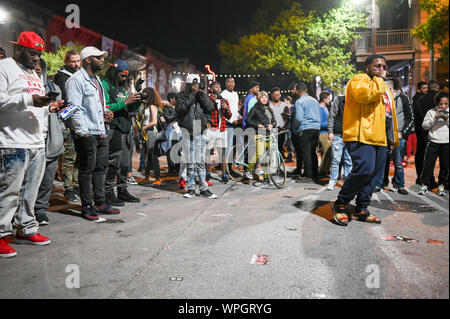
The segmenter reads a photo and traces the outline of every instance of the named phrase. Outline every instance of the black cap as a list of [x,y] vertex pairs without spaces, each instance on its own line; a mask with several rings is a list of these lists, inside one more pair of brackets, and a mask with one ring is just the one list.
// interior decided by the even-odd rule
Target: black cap
[[251,89],[256,86],[260,86],[260,83],[255,81],[251,81],[249,84],[249,89]]

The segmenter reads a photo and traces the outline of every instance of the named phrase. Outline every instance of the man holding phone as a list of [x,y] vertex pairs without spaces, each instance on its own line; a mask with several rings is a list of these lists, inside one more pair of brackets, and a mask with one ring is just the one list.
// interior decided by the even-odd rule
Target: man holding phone
[[385,82],[388,68],[385,57],[381,55],[370,55],[365,62],[365,73],[354,76],[348,83],[346,87],[346,99],[343,124],[343,139],[353,162],[353,168],[345,181],[336,201],[332,205],[335,223],[347,227],[349,220],[349,212],[346,206],[356,197],[356,211],[352,217],[358,220],[373,223],[381,223],[381,219],[370,214],[368,210],[371,200],[372,193],[384,170],[386,159],[386,149],[387,145],[399,146],[396,112],[394,102],[394,97]]
[[39,227],[33,209],[45,169],[45,140],[43,134],[45,123],[50,112],[55,112],[63,106],[63,100],[51,102],[55,99],[45,95],[44,84],[34,70],[38,63],[44,47],[44,40],[36,33],[25,31],[21,33],[17,42],[12,42],[18,49],[17,59],[7,58],[0,61],[0,128],[0,191],[0,257],[12,257],[18,254],[8,243],[6,237],[13,234],[13,223],[16,230],[16,243],[23,243],[35,245],[50,245],[50,239],[39,234]]

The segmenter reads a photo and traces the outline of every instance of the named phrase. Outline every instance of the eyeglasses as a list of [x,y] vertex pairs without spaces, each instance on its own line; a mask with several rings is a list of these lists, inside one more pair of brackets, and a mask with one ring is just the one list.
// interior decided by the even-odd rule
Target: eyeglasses
[[99,61],[104,60],[104,56],[102,55],[98,56],[91,56],[97,60],[101,60]]
[[374,68],[379,69],[383,68],[385,70],[389,69],[387,68],[389,67],[385,64],[378,64],[374,66]]

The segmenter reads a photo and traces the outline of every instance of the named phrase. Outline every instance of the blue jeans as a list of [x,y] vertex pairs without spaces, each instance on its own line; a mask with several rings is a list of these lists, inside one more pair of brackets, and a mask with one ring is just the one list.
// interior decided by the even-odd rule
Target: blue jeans
[[183,139],[183,162],[187,164],[187,186],[188,190],[195,190],[196,186],[195,177],[198,176],[200,185],[200,191],[204,191],[208,189],[208,185],[206,183],[206,167],[205,163],[206,157],[206,139],[204,135],[199,135],[201,136],[196,136],[191,139],[189,138]]
[[386,146],[377,146],[365,144],[358,142],[346,142],[346,146],[352,159],[353,166],[351,172],[347,178],[338,196],[338,201],[346,205],[350,203],[356,196],[356,201],[357,209],[359,212],[367,210],[367,208],[370,204],[372,195],[374,188],[379,180],[384,168],[386,160]]
[[[398,147],[394,147],[390,156],[394,164],[395,168],[394,176],[392,180],[392,184],[397,188],[405,188],[404,167],[403,168],[404,149],[405,141],[402,137],[400,140],[399,138],[400,144]],[[381,188],[382,186],[386,171],[389,172],[389,170],[383,169],[383,173],[380,178],[378,182],[377,186]],[[387,166],[391,163],[386,163]]]
[[40,185],[44,175],[46,163],[44,148],[36,149],[8,149],[0,148],[0,238],[13,234],[13,230],[12,219],[20,235],[31,236],[38,232],[39,226],[34,213],[34,209]]
[[226,162],[228,159],[228,154],[231,149],[233,146],[234,132],[234,128],[232,127],[228,127],[226,128],[227,140],[227,145],[225,153]]
[[343,141],[342,136],[335,136],[332,145],[332,156],[330,174],[330,181],[337,181],[339,173],[339,169],[342,157],[342,153],[344,153],[344,179],[347,179],[347,177],[350,173],[352,169],[352,163],[350,155]]

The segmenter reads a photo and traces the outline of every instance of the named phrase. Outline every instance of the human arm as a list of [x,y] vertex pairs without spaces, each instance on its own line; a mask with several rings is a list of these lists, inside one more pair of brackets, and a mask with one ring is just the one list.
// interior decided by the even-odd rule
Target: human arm
[[189,112],[191,108],[195,103],[195,94],[192,93],[187,96],[183,94],[178,95],[177,100],[176,107],[175,109],[178,116],[178,118],[184,118]]
[[428,130],[432,128],[437,122],[439,120],[437,117],[437,113],[434,109],[430,109],[426,114],[422,123],[422,127],[424,130]]
[[75,111],[70,119],[70,123],[71,123],[74,130],[75,134],[81,137],[86,135],[89,133],[84,115],[82,103],[83,102],[83,98],[82,85],[74,78],[70,78],[66,83],[65,87],[66,91],[67,102],[74,104],[80,108],[79,110]]
[[207,115],[212,113],[215,109],[215,105],[213,101],[207,96],[207,94],[201,91],[198,91],[196,95],[197,100],[205,115],[206,114]]
[[406,138],[411,132],[414,126],[414,112],[413,112],[411,104],[407,96],[401,95],[403,107],[404,117],[404,124],[401,132],[402,138]]
[[177,115],[174,107],[168,106],[166,106],[163,111],[163,115],[167,123],[177,122]]
[[366,104],[375,102],[379,101],[379,100],[386,91],[387,87],[384,80],[380,77],[375,76],[371,79],[367,74],[361,74],[356,76],[348,82],[347,89],[347,94],[355,101],[360,104]]
[[228,120],[232,117],[232,112],[231,114],[229,103],[226,99],[221,99],[221,106],[222,112],[225,118]]

